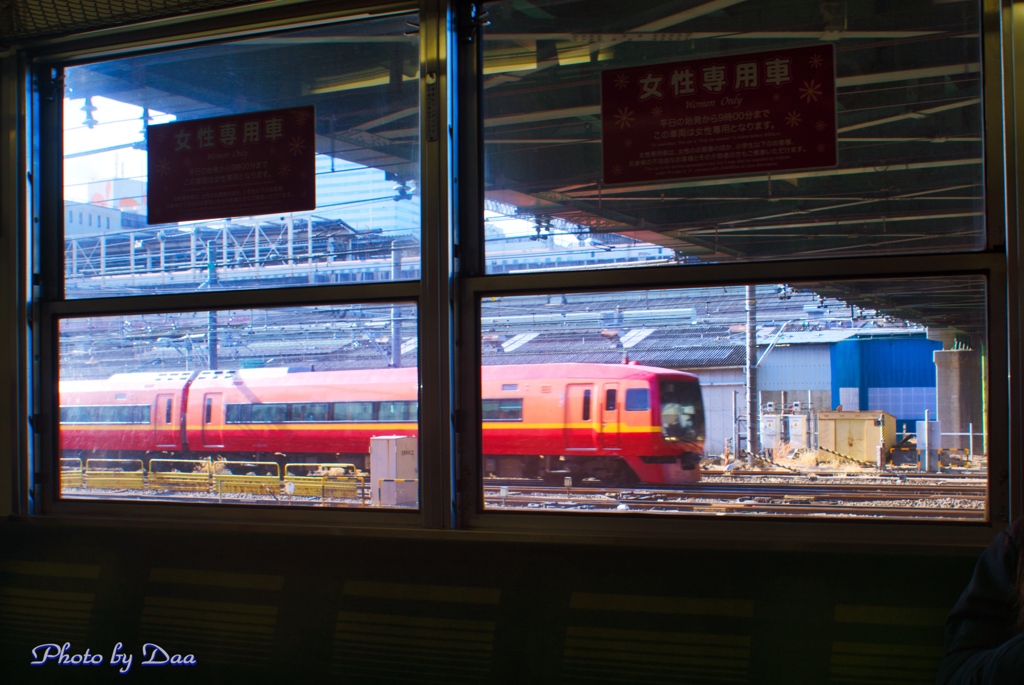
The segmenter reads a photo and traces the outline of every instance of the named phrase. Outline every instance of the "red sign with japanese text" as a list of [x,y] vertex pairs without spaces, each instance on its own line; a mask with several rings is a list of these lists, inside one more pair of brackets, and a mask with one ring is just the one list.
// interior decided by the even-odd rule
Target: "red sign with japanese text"
[[601,86],[603,181],[612,184],[836,166],[837,160],[836,98],[833,45],[824,45],[603,71]]
[[148,223],[153,224],[311,210],[316,207],[315,176],[315,126],[314,107],[309,106],[154,125],[147,128],[148,172]]

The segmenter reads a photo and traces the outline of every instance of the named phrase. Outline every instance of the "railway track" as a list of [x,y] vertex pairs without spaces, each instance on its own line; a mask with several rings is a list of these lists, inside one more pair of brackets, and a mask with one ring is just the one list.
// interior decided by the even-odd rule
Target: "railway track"
[[956,482],[926,482],[901,485],[886,483],[797,483],[777,484],[707,483],[656,489],[639,488],[615,491],[604,488],[547,487],[526,485],[508,486],[485,484],[485,505],[494,508],[536,509],[605,510],[663,513],[748,514],[757,513],[790,516],[847,516],[979,520],[985,517],[986,488],[983,484]]
[[831,517],[984,521],[987,514],[984,509],[940,508],[913,506],[853,506],[837,504],[791,503],[777,505],[739,502],[686,502],[656,503],[652,502],[608,503],[569,501],[541,501],[535,500],[514,502],[510,499],[504,506],[511,508],[542,509],[559,509],[573,511],[605,511],[672,514],[687,513],[711,515],[759,515],[766,514],[784,517]]
[[[819,479],[809,482],[788,481],[768,483],[731,478],[670,487],[618,489],[599,487],[552,487],[533,482],[516,481],[515,486],[487,481],[484,488],[485,507],[490,509],[631,512],[660,514],[689,513],[712,515],[743,515],[762,514],[792,517],[877,517],[911,519],[983,520],[986,514],[986,485],[979,479],[950,479],[934,477],[916,478],[900,484],[893,482],[850,482],[853,478]],[[91,490],[74,488],[64,490],[63,496],[70,499],[115,499],[123,501],[217,503],[326,507],[366,507],[367,500],[262,494],[148,491],[130,490]]]

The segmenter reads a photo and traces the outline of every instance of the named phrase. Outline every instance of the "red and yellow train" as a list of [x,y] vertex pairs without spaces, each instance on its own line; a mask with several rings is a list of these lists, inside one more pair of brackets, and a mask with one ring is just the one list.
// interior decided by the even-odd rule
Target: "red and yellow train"
[[[194,459],[221,456],[241,461],[314,462],[344,462],[365,469],[371,436],[418,434],[418,371],[414,368],[319,372],[272,368],[217,371],[116,374],[105,380],[60,382],[60,444],[63,457],[153,458],[175,456]],[[704,419],[700,388],[695,376],[678,371],[628,364],[537,364],[482,367],[482,435],[484,476],[543,478],[561,483],[562,476],[572,476],[576,484],[593,477],[607,484],[668,484],[698,481],[704,438]]]

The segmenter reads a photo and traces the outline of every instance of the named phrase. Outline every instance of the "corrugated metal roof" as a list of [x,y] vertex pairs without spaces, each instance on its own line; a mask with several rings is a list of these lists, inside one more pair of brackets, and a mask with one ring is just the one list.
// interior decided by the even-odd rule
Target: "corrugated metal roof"
[[[927,331],[922,328],[839,328],[833,329],[806,331],[799,330],[783,332],[775,344],[811,344],[815,343],[828,344],[839,342],[853,338],[863,338],[923,336]],[[777,336],[777,331],[759,331],[757,337],[758,345],[768,345]]]
[[528,342],[504,353],[500,344],[484,344],[483,361],[485,365],[548,363],[561,362],[620,363],[625,359],[643,364],[673,368],[700,368],[743,365],[745,358],[745,347],[728,337],[715,339],[693,335],[682,337],[674,331],[659,330],[650,334],[629,349],[624,349],[617,336],[575,331],[556,331],[540,332]]

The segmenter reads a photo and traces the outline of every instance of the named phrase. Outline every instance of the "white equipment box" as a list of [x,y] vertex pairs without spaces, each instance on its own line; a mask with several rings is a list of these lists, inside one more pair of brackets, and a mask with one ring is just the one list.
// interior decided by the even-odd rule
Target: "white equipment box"
[[380,436],[371,438],[370,445],[370,477],[371,505],[389,507],[418,507],[418,460],[417,439],[403,436]]

